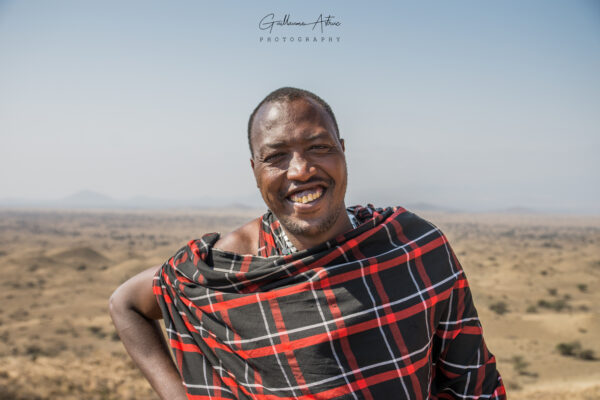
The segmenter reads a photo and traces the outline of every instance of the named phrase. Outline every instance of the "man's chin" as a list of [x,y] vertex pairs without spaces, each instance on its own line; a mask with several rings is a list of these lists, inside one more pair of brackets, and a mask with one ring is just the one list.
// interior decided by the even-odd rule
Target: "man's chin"
[[314,237],[325,233],[333,228],[340,214],[340,209],[335,212],[332,212],[328,215],[320,218],[310,219],[306,219],[295,217],[286,216],[278,217],[281,224],[285,229],[286,231],[295,236],[300,237]]

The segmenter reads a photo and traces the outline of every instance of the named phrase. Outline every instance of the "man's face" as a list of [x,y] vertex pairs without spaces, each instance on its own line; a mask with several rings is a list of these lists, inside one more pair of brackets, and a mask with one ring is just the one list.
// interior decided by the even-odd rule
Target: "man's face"
[[333,121],[324,109],[312,99],[303,98],[287,102],[266,103],[258,110],[253,123],[251,141],[254,154],[251,163],[258,187],[267,206],[277,217],[285,229],[296,236],[315,237],[325,236],[341,224],[339,217],[345,209],[344,199],[347,183],[347,172],[343,140],[338,139]]

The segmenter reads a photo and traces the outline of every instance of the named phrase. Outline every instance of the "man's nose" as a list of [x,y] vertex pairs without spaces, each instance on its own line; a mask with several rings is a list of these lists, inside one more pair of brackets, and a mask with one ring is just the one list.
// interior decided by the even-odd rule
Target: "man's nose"
[[301,153],[294,152],[288,166],[287,177],[289,180],[306,181],[312,177],[316,172],[316,168],[310,164],[309,160],[306,159]]

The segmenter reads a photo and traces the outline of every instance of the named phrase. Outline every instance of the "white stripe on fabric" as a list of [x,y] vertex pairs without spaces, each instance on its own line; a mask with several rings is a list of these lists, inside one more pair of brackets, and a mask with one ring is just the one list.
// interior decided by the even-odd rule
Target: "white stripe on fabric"
[[441,358],[438,360],[440,361],[447,365],[451,366],[455,368],[462,369],[477,369],[483,366],[484,365],[479,362],[477,364],[469,365],[463,365],[452,363]]
[[[381,335],[391,358],[393,359],[395,355],[392,350],[386,335],[383,329],[379,312],[375,309],[375,313],[377,317],[377,321]],[[376,302],[370,289],[365,276],[364,268],[361,262],[361,274],[362,280],[372,302],[374,308],[378,307]],[[394,361],[394,366],[398,374],[398,378],[400,381],[405,392],[406,398],[410,398],[410,395],[401,374],[399,365]],[[398,347],[398,352],[401,353],[400,349]]]
[[[429,316],[427,304],[425,299],[422,293],[429,292],[429,290],[421,290],[412,271],[411,265],[409,259],[407,259],[407,264],[408,268],[407,268],[412,281],[416,288],[423,305],[424,309],[424,315],[428,341],[431,339],[429,324]],[[410,258],[409,253],[406,252],[407,258]],[[416,266],[416,262],[412,264]]]
[[[261,299],[260,298],[257,293],[256,295],[258,304],[260,309],[263,320],[267,334],[270,336],[270,340],[274,355],[276,359],[281,370],[282,375],[290,388],[292,388],[290,381],[279,357],[280,353],[276,350],[274,341],[273,341],[269,326]],[[296,392],[292,389],[293,395],[296,396]]]
[[[206,361],[206,357],[204,356],[202,356],[203,362],[204,378],[205,384],[203,385],[198,385],[198,387],[202,387],[207,388],[212,387],[208,385],[207,372],[208,366],[207,368]],[[207,392],[210,400],[211,399],[212,399],[211,391],[209,390],[207,390]],[[186,384],[185,381],[184,384]]]
[[[195,384],[191,384],[184,382],[183,381],[184,386],[191,388],[210,389],[217,390],[217,389],[233,394],[233,392],[225,387],[221,386],[207,385]],[[210,398],[210,390],[207,390],[208,393]]]
[[[321,323],[313,324],[297,328],[286,330],[276,334],[276,336],[283,334],[289,335],[295,333],[320,327],[327,329],[328,325],[335,324],[340,321],[342,321],[367,314],[373,313],[387,306],[393,306],[409,300],[420,295],[418,292],[397,300],[376,306],[376,307],[361,311],[341,317],[335,318]],[[270,338],[267,334],[262,336],[245,339],[241,339],[225,342],[227,344],[241,344],[250,343]],[[452,276],[450,276],[426,289],[422,291],[427,291],[442,285],[449,281],[454,279],[461,274],[460,272]],[[311,280],[311,286],[313,283]]]
[[345,381],[348,388],[354,399],[359,400],[352,388],[342,365],[340,361],[337,353],[333,344],[333,339],[327,323],[322,309],[320,303],[317,293],[314,287],[314,282],[310,281],[311,287],[311,292],[315,300],[321,318],[324,324],[317,324],[325,327],[328,337],[331,350],[333,355]]
[[446,347],[446,343],[447,339],[446,339],[449,329],[451,314],[453,314],[449,311],[455,307],[453,307],[454,295],[454,289],[452,289],[448,300],[447,314],[447,318],[444,329],[444,334],[442,337],[441,345],[441,349],[440,352],[444,351]]
[[474,321],[479,321],[479,318],[477,317],[472,317],[468,318],[465,318],[460,320],[454,321],[440,321],[439,324],[442,325],[453,325],[460,324],[465,322]]
[[193,339],[193,337],[191,335],[177,332],[176,330],[170,328],[166,328],[166,331],[173,335],[177,335],[180,338],[186,338]]
[[[408,271],[412,281],[416,288],[423,305],[423,309],[425,321],[428,342],[432,340],[429,328],[429,324],[428,319],[429,317],[427,303],[426,303],[418,284],[412,272],[409,254],[404,247],[402,250],[404,251],[407,257],[407,261],[406,262]],[[393,246],[397,246],[393,240],[391,234],[389,230],[388,225],[384,225],[389,238],[390,242]],[[427,381],[430,382],[431,380],[431,368],[428,372]],[[426,287],[425,291],[430,291]],[[406,397],[410,397],[408,393]]]
[[448,387],[447,387],[442,390],[442,391],[446,391],[450,392],[455,396],[459,398],[470,399],[476,399],[474,400],[480,399],[484,399],[491,398],[492,394],[471,395],[466,395],[460,394]]

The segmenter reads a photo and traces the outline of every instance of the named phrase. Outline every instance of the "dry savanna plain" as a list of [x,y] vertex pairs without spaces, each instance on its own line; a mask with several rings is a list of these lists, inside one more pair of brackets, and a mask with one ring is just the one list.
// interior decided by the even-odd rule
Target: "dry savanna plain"
[[[128,357],[115,332],[107,311],[108,297],[118,285],[141,270],[162,263],[189,240],[210,231],[228,232],[261,212],[253,210],[99,211],[0,210],[0,302],[0,400],[64,400],[158,399]],[[506,214],[422,213],[423,215],[444,231],[458,256],[470,282],[488,346],[496,356],[510,399],[547,400],[600,400],[600,217]]]

